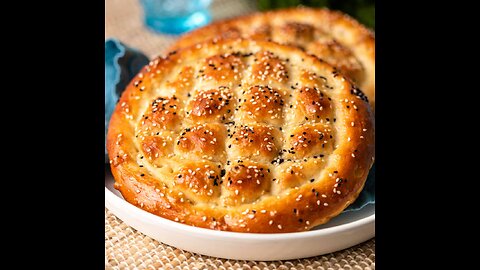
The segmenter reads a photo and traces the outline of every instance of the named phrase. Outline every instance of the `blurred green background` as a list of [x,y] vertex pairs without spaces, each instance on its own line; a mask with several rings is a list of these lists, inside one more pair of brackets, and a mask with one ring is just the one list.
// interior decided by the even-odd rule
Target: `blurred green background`
[[326,7],[335,10],[339,10],[344,12],[355,18],[362,23],[368,27],[374,30],[375,28],[375,0],[257,0],[258,9],[262,11],[290,7],[300,5],[308,6],[313,7]]

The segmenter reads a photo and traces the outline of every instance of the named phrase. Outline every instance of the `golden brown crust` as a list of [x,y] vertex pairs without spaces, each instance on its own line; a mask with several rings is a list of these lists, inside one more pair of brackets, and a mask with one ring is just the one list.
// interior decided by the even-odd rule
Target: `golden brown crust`
[[270,40],[281,44],[297,46],[310,54],[314,54],[331,64],[335,66],[356,83],[368,97],[373,109],[375,101],[375,38],[372,32],[352,18],[338,11],[333,11],[326,9],[319,9],[300,7],[294,8],[257,13],[216,22],[183,35],[169,50],[176,50],[196,44],[210,39],[231,38],[241,37],[260,40]]
[[[363,187],[374,157],[374,118],[365,96],[331,66],[298,49],[270,42],[237,39],[202,43],[151,61],[131,82],[122,96],[112,116],[107,137],[107,146],[117,187],[127,201],[145,210],[165,218],[195,226],[219,230],[266,233],[304,231],[327,221],[338,214],[356,199]],[[268,78],[269,65],[265,64],[262,71],[255,66],[265,56],[283,68],[277,70],[280,77]],[[205,77],[205,59],[214,59],[209,74],[214,80]],[[266,74],[266,80],[255,78],[254,72]],[[229,67],[232,72],[224,72],[223,67]]]

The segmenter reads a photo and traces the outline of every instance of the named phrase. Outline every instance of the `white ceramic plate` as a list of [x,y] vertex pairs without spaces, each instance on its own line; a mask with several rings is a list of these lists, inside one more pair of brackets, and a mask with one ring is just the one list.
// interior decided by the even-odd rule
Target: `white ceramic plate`
[[310,231],[293,233],[263,234],[224,232],[194,227],[182,224],[159,217],[134,206],[123,199],[121,195],[113,186],[114,180],[107,168],[105,176],[105,206],[127,224],[148,236],[161,242],[181,249],[205,255],[229,259],[246,260],[258,260],[262,261],[296,259],[320,255],[347,248],[365,241],[375,236],[375,206],[371,204],[358,211],[342,213],[326,224],[317,227]]

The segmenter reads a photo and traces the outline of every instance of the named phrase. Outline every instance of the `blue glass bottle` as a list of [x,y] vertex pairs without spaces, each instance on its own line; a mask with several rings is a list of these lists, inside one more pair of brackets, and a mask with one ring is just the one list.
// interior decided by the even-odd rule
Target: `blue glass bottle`
[[211,0],[140,0],[143,7],[144,15],[144,22],[146,26],[155,31],[167,34],[180,34],[194,29],[207,24],[211,21],[211,16],[208,8],[211,3]]

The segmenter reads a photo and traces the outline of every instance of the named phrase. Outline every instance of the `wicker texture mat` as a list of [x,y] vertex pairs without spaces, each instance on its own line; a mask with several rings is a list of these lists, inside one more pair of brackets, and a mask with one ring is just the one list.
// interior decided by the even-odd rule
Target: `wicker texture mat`
[[[285,261],[263,262],[227,260],[204,256],[180,250],[161,243],[148,237],[125,224],[105,208],[105,269],[229,269],[283,269],[320,269],[324,270],[339,269],[366,270],[375,269],[375,238],[354,247],[327,255],[304,259]],[[139,4],[140,0],[106,0],[105,38],[114,37],[128,45],[139,49],[151,59],[159,54],[175,40],[175,36],[161,35],[151,32],[143,26],[141,8]],[[249,13],[255,10],[255,0],[214,0],[211,7],[212,16],[214,20]]]
[[148,237],[125,224],[118,218],[105,208],[105,265],[106,269],[222,269],[226,270],[235,269],[279,269],[283,270],[292,269],[315,269],[328,270],[332,269],[359,270],[366,270],[375,269],[375,239],[373,239],[361,244],[345,250],[326,255],[303,259],[284,261],[275,261],[267,262],[236,260],[229,260],[210,257],[184,251],[161,243]]
[[[106,0],[105,34],[105,38],[114,37],[125,43],[129,46],[137,48],[147,55],[150,59],[158,55],[177,38],[172,35],[160,35],[144,27],[142,18],[143,14],[140,3],[141,0]],[[216,20],[249,13],[255,10],[255,0],[221,0],[219,1],[213,1],[210,9],[213,20]]]

